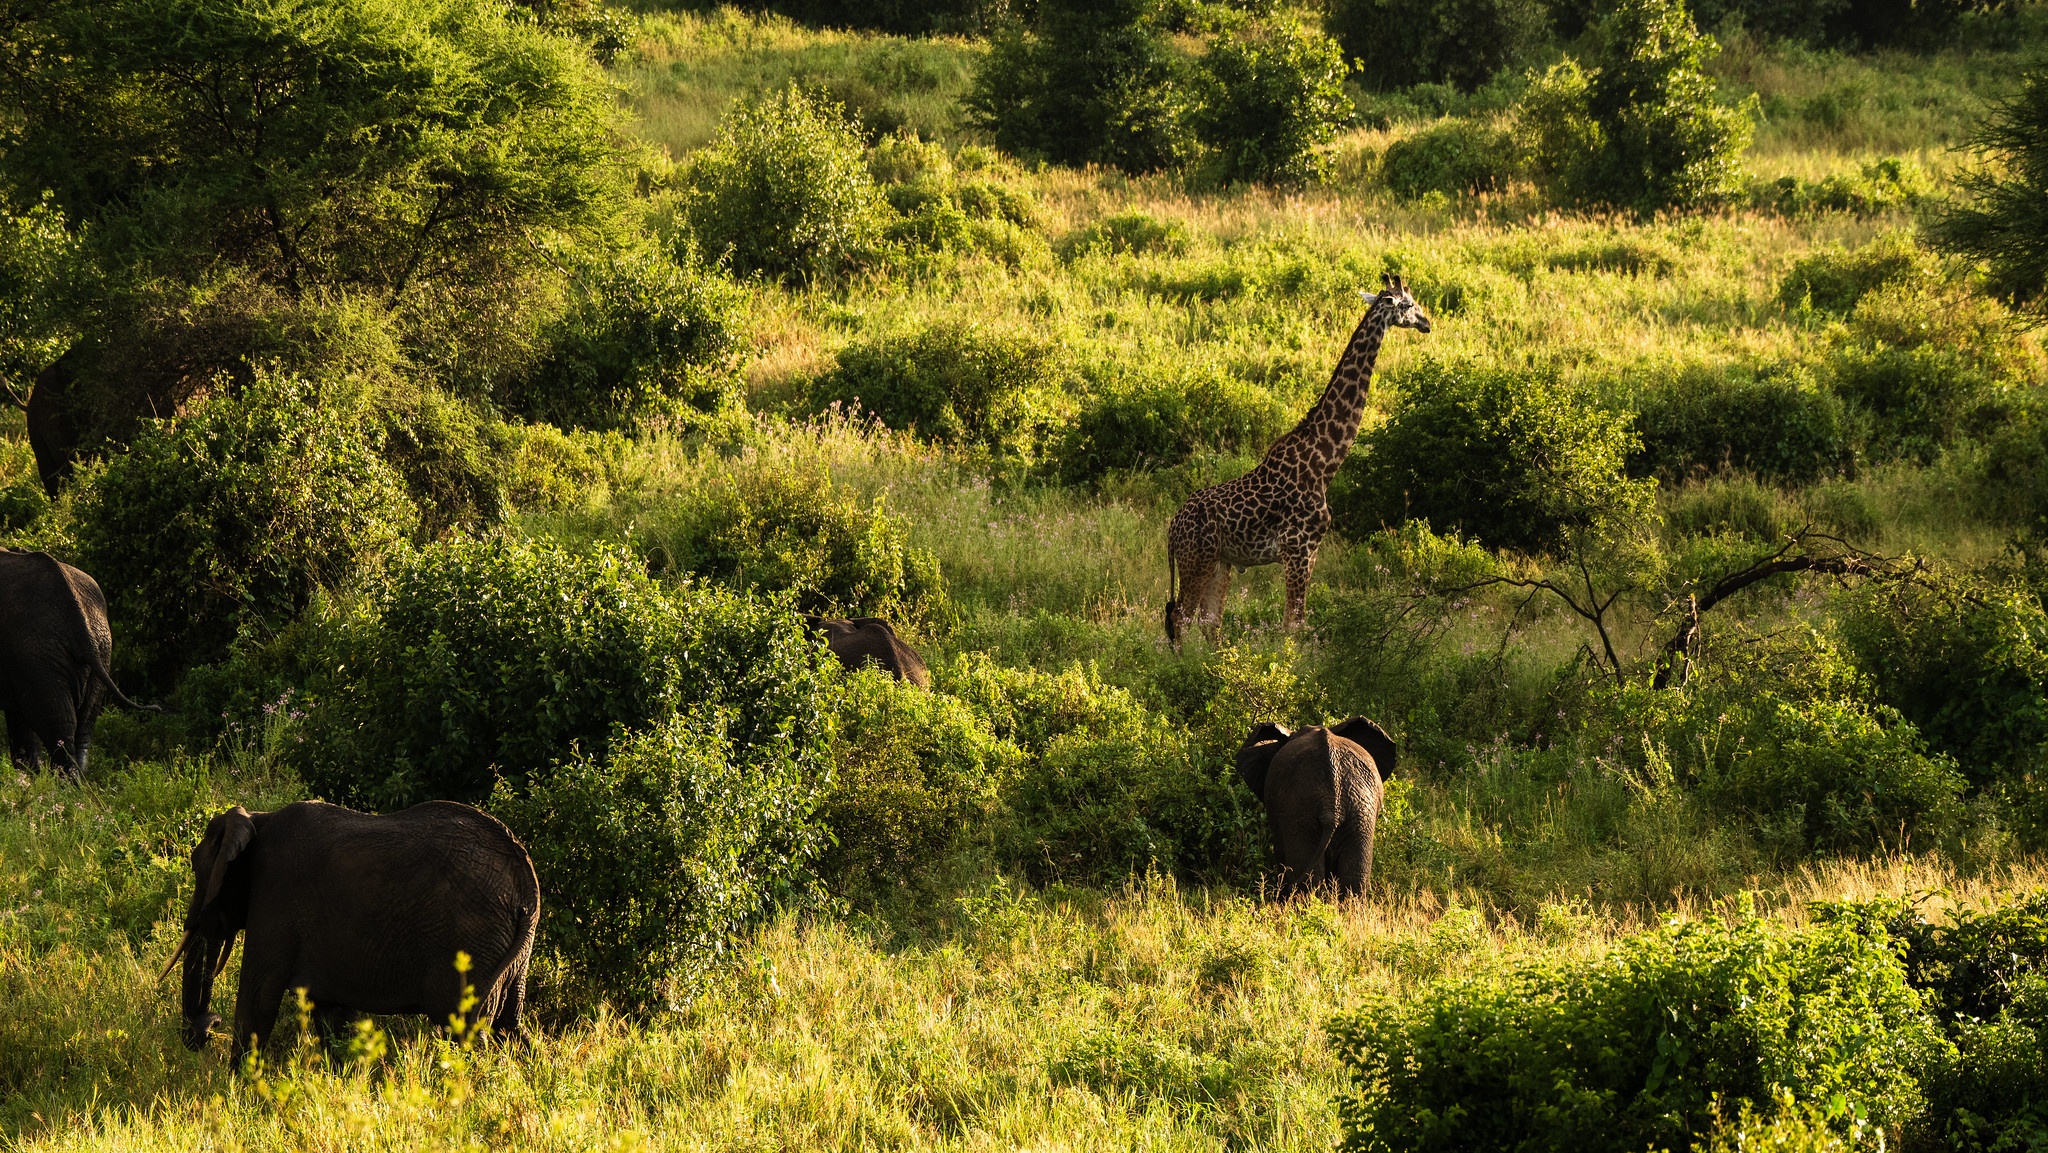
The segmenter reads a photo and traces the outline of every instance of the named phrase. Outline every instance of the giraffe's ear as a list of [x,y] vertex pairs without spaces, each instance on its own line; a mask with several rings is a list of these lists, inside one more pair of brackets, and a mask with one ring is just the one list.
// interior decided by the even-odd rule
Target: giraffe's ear
[[1394,278],[1391,274],[1382,272],[1382,281],[1383,287],[1389,288],[1393,287]]

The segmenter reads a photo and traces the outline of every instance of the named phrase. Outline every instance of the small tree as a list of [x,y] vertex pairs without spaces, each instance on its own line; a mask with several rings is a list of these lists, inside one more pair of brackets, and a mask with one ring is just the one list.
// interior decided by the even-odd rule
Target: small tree
[[685,217],[706,257],[727,262],[734,272],[805,281],[833,273],[860,258],[879,239],[885,205],[866,164],[864,141],[839,104],[812,97],[793,87],[755,104],[735,101],[715,140],[691,160]]
[[1000,149],[1019,155],[1072,165],[1099,163],[1136,173],[1176,167],[1191,155],[1193,142],[1188,121],[1192,102],[1185,81],[1189,64],[1172,45],[1160,23],[1160,0],[1041,0],[1031,26],[1011,25],[996,35],[965,104],[973,121],[992,133]]
[[1518,110],[1519,132],[1531,150],[1532,167],[1553,193],[1567,200],[1647,211],[1704,204],[1735,191],[1741,184],[1740,156],[1754,131],[1749,108],[1722,105],[1704,65],[1720,50],[1713,39],[1697,31],[1680,0],[1625,0],[1595,30],[1594,68],[1582,70],[1569,59],[1538,80]]
[[1224,31],[1212,38],[1203,66],[1208,78],[1204,101],[1194,120],[1197,135],[1217,158],[1218,175],[1225,181],[1300,183],[1321,179],[1328,171],[1328,159],[1317,150],[1330,141],[1354,109],[1342,86],[1346,68],[1338,43],[1294,13],[1281,14]]
[[1930,232],[1935,244],[1944,250],[1984,262],[1992,288],[2009,303],[2029,309],[2037,319],[2048,315],[2048,70],[2036,69],[2027,74],[2019,94],[1996,106],[1973,141],[1989,162],[1963,175],[1959,182],[1965,198],[1933,221]]
[[1542,0],[1335,0],[1328,21],[1369,90],[1386,91],[1426,83],[1447,84],[1464,91],[1475,89],[1504,69],[1524,65],[1549,39],[1550,19]]

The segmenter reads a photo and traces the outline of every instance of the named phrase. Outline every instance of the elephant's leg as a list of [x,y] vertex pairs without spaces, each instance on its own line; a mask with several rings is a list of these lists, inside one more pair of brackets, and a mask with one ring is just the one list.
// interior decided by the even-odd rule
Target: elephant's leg
[[245,948],[242,977],[236,999],[234,1018],[234,1042],[231,1053],[233,1063],[238,1067],[245,1054],[251,1050],[261,1052],[274,1027],[288,989],[283,966],[264,966]]
[[1347,897],[1363,896],[1370,876],[1375,828],[1368,818],[1354,817],[1343,824],[1332,839],[1328,861],[1329,872],[1334,875],[1340,895]]
[[1335,819],[1318,814],[1298,816],[1294,819],[1274,819],[1273,830],[1281,864],[1279,888],[1282,899],[1288,899],[1307,889],[1317,888],[1327,883],[1329,875],[1325,867],[1325,859],[1336,831]]
[[76,704],[60,685],[50,689],[24,695],[23,710],[35,735],[49,755],[52,764],[75,780],[81,775],[76,757],[77,719]]
[[25,723],[16,719],[17,710],[10,710],[7,715],[7,727],[12,762],[22,772],[33,775],[40,770],[39,743],[34,731]]

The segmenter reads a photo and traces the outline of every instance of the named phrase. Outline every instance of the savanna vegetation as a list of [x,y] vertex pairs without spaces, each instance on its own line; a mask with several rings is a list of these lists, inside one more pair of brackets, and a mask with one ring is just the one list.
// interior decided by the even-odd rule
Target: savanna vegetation
[[[2038,4],[1622,0],[797,2],[700,9],[649,0],[15,0],[0,24],[0,540],[75,563],[106,589],[120,684],[166,714],[105,714],[86,781],[18,767],[0,780],[0,1145],[25,1149],[518,1148],[2039,1149],[2048,1128],[2048,362],[2039,333],[2048,282],[2048,17]],[[165,962],[182,934],[191,848],[216,812],[310,798],[381,812],[436,798],[482,806],[528,844],[544,893],[526,1044],[467,1046],[418,1019],[371,1021],[333,1045],[293,1028],[248,1068],[184,1048]],[[1358,442],[1335,481],[1305,629],[1284,629],[1278,569],[1242,573],[1215,634],[1167,646],[1165,521],[1192,491],[1242,474],[1310,407],[1383,274],[1403,276],[1434,324],[1388,337]],[[1248,727],[1364,715],[1398,740],[1367,897],[1274,902],[1266,816],[1232,766]],[[884,616],[930,665],[930,690],[833,663],[797,615]]]

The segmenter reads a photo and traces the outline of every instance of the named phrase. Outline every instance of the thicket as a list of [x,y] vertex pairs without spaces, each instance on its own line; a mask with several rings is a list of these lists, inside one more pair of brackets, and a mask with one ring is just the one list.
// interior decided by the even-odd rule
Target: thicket
[[1946,250],[1984,263],[1992,288],[2010,303],[2040,313],[2048,283],[2048,187],[2048,74],[2036,68],[2024,76],[2020,91],[1993,108],[1972,142],[1979,151],[1981,163],[1962,174],[1958,182],[1963,196],[1936,217],[1930,230],[1933,241]]
[[906,334],[855,343],[839,353],[836,368],[812,384],[811,403],[819,411],[834,406],[875,417],[894,430],[913,431],[930,441],[983,452],[997,459],[1031,462],[1066,404],[1067,368],[1056,348],[1027,334],[993,331],[971,323],[946,322]]
[[1337,0],[1327,16],[1329,27],[1355,65],[1361,82],[1374,91],[1390,91],[1425,84],[1442,84],[1469,93],[1504,71],[1528,65],[1552,38],[1548,8],[1537,0],[1434,0],[1424,3],[1397,3],[1392,0]]

